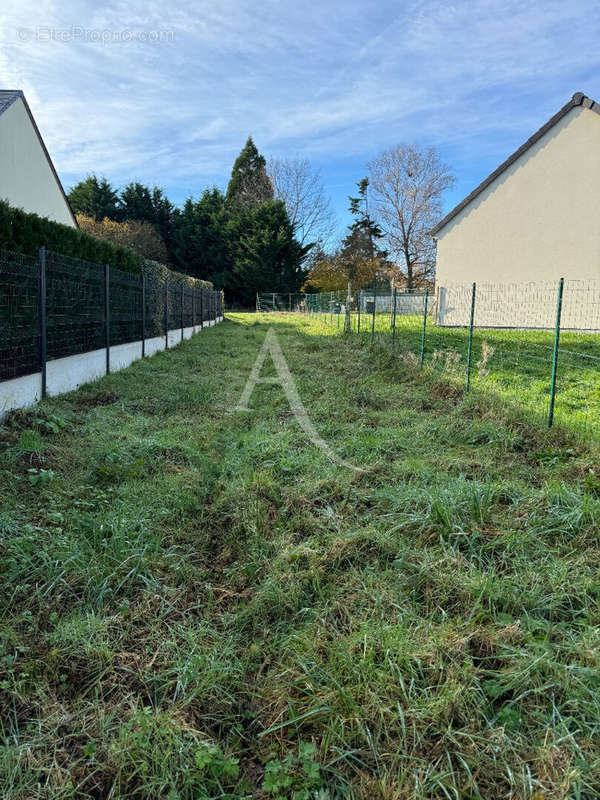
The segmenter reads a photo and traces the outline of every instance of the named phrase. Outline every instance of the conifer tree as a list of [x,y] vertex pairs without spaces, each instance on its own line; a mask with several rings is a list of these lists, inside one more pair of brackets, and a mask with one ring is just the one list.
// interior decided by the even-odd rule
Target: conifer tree
[[116,220],[118,216],[118,194],[106,178],[99,178],[92,174],[72,187],[68,195],[69,204],[75,214],[82,214],[99,222],[106,218]]
[[239,207],[248,207],[272,200],[274,196],[274,191],[272,183],[267,173],[265,159],[259,152],[250,136],[247,140],[233,166],[230,180],[228,185],[226,197],[228,204]]

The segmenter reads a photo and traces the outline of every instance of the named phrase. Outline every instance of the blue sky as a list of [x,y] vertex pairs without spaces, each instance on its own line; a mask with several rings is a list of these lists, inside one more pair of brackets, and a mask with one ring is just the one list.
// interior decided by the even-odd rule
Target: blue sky
[[90,172],[107,176],[117,187],[133,179],[162,186],[177,204],[215,184],[225,188],[234,158],[250,133],[265,156],[307,156],[319,171],[337,212],[340,231],[348,221],[347,198],[371,157],[401,141],[436,146],[457,177],[455,188],[445,196],[446,209],[453,206],[578,90],[600,100],[599,5],[579,0],[448,2],[295,2],[223,0],[212,2],[115,0],[100,5],[92,0],[3,0],[0,10],[0,88],[23,88],[66,189]]

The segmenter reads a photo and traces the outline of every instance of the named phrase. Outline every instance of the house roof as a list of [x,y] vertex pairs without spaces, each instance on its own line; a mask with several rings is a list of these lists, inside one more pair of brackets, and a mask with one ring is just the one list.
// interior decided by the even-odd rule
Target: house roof
[[0,90],[0,115],[18,98],[23,96],[22,92],[18,90]]
[[573,109],[579,106],[587,108],[600,114],[600,105],[580,92],[576,92],[565,105],[525,142],[458,204],[431,230],[433,237],[492,183],[497,178]]
[[47,161],[53,175],[74,223],[76,227],[79,227],[75,216],[71,208],[63,187],[41,135],[22,90],[0,90],[0,117],[18,98],[22,99],[25,108]]

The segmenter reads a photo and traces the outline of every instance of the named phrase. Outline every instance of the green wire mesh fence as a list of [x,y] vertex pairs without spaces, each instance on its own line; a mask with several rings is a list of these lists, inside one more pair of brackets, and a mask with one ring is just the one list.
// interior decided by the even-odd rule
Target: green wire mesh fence
[[[551,425],[557,423],[594,438],[600,437],[600,281],[561,280],[515,284],[472,284],[437,288],[433,291],[405,292],[383,284],[367,286],[357,291],[340,291],[305,295],[291,310],[301,312],[324,326],[329,333],[358,336],[364,343],[393,348],[401,364],[429,370],[433,375],[445,375],[461,393],[479,390],[493,393],[509,406],[528,412],[537,424]],[[267,310],[286,310],[277,294]]]
[[282,311],[293,312],[302,311],[306,310],[306,294],[302,293],[277,293],[268,292],[257,294],[256,303],[256,310],[259,312],[284,312]]

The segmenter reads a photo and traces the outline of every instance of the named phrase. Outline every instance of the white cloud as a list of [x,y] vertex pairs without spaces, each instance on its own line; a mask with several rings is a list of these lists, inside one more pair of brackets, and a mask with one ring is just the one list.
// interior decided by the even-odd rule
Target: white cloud
[[[133,178],[196,193],[212,181],[225,182],[234,157],[250,132],[265,153],[302,153],[315,158],[325,167],[328,159],[364,158],[399,141],[419,139],[439,145],[458,160],[506,156],[503,146],[516,146],[578,89],[600,96],[597,47],[598,15],[592,2],[485,0],[478,2],[380,2],[374,6],[356,2],[240,2],[225,0],[219,2],[112,0],[98,7],[92,0],[69,2],[54,0],[5,0],[0,12],[0,71],[3,87],[23,88],[61,175],[67,184],[91,171],[106,175],[118,184]],[[36,41],[37,28],[70,31],[72,26],[89,31],[172,32],[173,41],[149,42]]]

